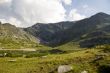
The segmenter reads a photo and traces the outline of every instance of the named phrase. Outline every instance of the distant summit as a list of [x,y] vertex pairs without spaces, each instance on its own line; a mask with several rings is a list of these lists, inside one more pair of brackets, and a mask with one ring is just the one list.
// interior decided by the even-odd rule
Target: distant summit
[[103,18],[110,17],[110,15],[102,12],[100,12],[92,16],[94,18]]

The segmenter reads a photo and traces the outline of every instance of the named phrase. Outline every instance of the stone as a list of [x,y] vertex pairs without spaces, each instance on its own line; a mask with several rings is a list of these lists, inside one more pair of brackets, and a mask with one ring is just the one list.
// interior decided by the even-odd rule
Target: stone
[[18,60],[15,59],[11,59],[13,60],[8,60],[8,62],[16,62]]
[[4,57],[4,55],[2,54],[0,54],[0,57]]
[[27,54],[26,56],[25,54],[21,57],[26,58]]
[[8,53],[4,53],[4,58],[7,54]]
[[47,58],[47,56],[42,56],[42,58]]
[[72,66],[68,65],[62,65],[58,67],[58,73],[64,73],[68,72],[72,70]]
[[80,73],[88,73],[88,71],[83,71]]

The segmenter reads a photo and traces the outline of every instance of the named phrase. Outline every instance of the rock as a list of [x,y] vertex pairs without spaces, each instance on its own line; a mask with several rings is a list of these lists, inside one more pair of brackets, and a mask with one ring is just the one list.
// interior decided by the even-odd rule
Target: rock
[[47,56],[42,56],[42,58],[47,58]]
[[63,73],[68,72],[72,70],[72,66],[68,65],[62,65],[58,67],[58,73]]
[[21,57],[26,58],[27,54],[26,56],[25,54]]
[[15,59],[11,59],[13,60],[8,60],[8,62],[16,62],[18,60]]
[[4,57],[4,55],[2,54],[0,54],[0,57]]
[[0,54],[0,57],[4,57],[8,54],[6,53],[2,53],[4,54]]
[[4,58],[7,54],[8,53],[4,53]]
[[80,73],[88,73],[88,71],[83,71]]

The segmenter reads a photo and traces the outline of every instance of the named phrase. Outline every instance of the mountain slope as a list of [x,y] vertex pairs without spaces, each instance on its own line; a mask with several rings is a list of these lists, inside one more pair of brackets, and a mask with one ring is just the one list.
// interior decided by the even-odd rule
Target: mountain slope
[[[110,15],[109,15],[101,12],[97,14],[92,16],[89,18],[84,19],[76,22],[64,22],[52,24],[37,24],[31,27],[24,29],[27,33],[28,32],[36,37],[40,38],[41,43],[44,44],[51,46],[56,46],[66,43],[70,41],[79,42],[86,39],[87,38],[82,38],[86,35],[90,33],[91,35],[93,31],[94,32],[98,32],[94,34],[99,34],[98,30],[99,31],[103,33],[104,32],[108,34],[110,33]],[[88,37],[90,38],[94,38],[93,35],[92,37]],[[104,36],[106,36],[105,34]]]
[[39,39],[37,39],[31,35],[24,31],[23,30],[22,28],[18,28],[13,25],[9,24],[10,23],[6,23],[4,24],[0,23],[0,47],[3,48],[7,48],[5,49],[11,48],[12,49],[17,48],[21,49],[19,48],[26,48],[35,47],[36,44],[37,46],[38,40]]
[[61,42],[61,38],[60,40],[59,36],[63,36],[59,34],[58,36],[57,33],[63,32],[65,30],[69,28],[73,25],[74,25],[75,22],[59,22],[61,23],[56,23],[42,24],[40,23],[36,24],[31,27],[30,27],[23,29],[27,32],[40,39],[40,43],[52,46],[55,45],[53,46],[60,44]]
[[[110,16],[102,13],[99,13],[89,18],[76,22],[70,29],[66,30],[65,29],[66,34],[70,35],[70,38],[77,39],[75,38],[80,38],[82,35],[93,32],[94,31],[102,30],[103,28],[108,26],[109,24],[110,26]],[[103,32],[105,30],[104,28]],[[70,32],[72,33],[67,33]],[[99,29],[99,27],[100,27],[100,28]]]
[[[77,23],[70,28],[71,29],[64,31],[67,33],[64,35],[69,35],[70,42],[72,40],[77,41],[75,40],[80,41],[81,39],[81,43],[78,44],[81,45],[82,48],[82,42],[84,46],[85,44],[86,46],[84,47],[88,47],[91,46],[91,47],[99,44],[99,45],[102,44],[108,44],[106,43],[110,44],[109,40],[110,38],[110,26],[109,28],[110,24],[110,15],[103,13],[99,13],[89,18],[76,22]],[[95,42],[89,42],[91,41],[87,39],[95,40]],[[87,43],[85,43],[86,40]],[[84,36],[87,35],[89,36]],[[88,46],[87,44],[88,42]],[[92,44],[92,46],[90,45]],[[69,33],[70,32],[72,33]],[[101,41],[102,40],[104,41]]]

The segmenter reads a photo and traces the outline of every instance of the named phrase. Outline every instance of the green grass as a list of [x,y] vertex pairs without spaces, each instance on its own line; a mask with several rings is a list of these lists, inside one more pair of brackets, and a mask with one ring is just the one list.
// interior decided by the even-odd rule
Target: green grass
[[[89,49],[91,50],[80,51],[72,53],[66,54],[51,55],[47,55],[47,57],[45,58],[40,57],[30,58],[24,58],[20,57],[16,58],[0,58],[0,73],[52,73],[50,72],[55,73],[57,73],[57,68],[59,65],[63,65],[68,64],[73,66],[74,71],[69,72],[72,73],[79,73],[84,70],[86,70],[90,72],[91,73],[96,73],[96,69],[94,69],[94,65],[93,65],[89,63],[95,56],[95,54],[99,53],[100,50],[98,49],[99,50],[95,49],[97,50],[93,49]],[[15,59],[18,61],[14,62],[8,62],[8,60],[13,60],[11,59]]]
[[[0,73],[57,73],[57,69],[59,65],[71,65],[73,68],[74,69],[67,73],[80,73],[85,70],[89,72],[90,73],[101,73],[97,70],[101,67],[100,66],[106,65],[110,63],[110,52],[106,50],[108,50],[110,48],[108,44],[107,46],[99,46],[95,48],[89,49],[85,49],[81,50],[79,47],[80,50],[74,51],[74,48],[72,52],[68,52],[61,54],[50,54],[48,51],[53,48],[46,48],[45,46],[45,50],[40,48],[38,49],[43,51],[43,53],[39,52],[38,54],[38,51],[34,52],[23,52],[19,51],[18,53],[18,51],[14,52],[16,51],[9,52],[14,55],[9,57],[4,57],[0,58]],[[97,57],[97,55],[105,55],[103,59],[99,60],[98,59],[95,63],[94,61]],[[16,60],[16,62],[9,62],[9,60]],[[27,55],[29,57],[22,57],[23,54]],[[61,49],[67,51],[69,50],[66,50],[66,48]],[[4,53],[2,50],[0,53]],[[17,56],[15,55],[20,55],[19,54],[22,56]],[[15,56],[16,56],[16,57],[12,57]],[[45,56],[47,57],[42,57]],[[43,47],[42,45],[41,47]]]
[[54,48],[59,49],[70,53],[71,51],[71,53],[74,52],[82,50],[85,50],[87,48],[80,48],[79,44],[76,42],[71,42],[64,44],[60,46]]

